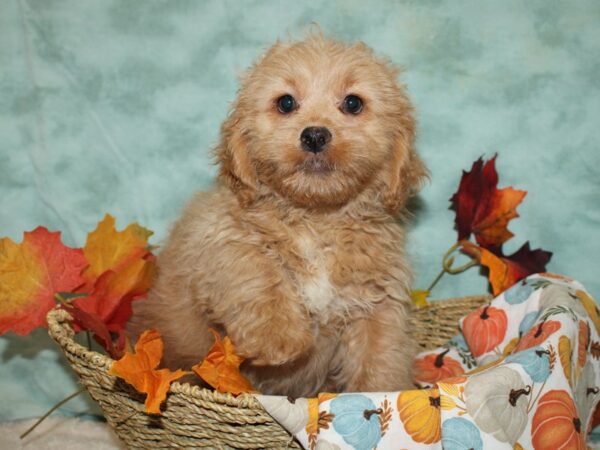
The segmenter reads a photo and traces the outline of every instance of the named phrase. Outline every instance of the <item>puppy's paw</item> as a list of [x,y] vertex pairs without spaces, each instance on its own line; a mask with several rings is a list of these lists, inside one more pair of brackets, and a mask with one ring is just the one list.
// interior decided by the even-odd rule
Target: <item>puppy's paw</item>
[[280,328],[276,326],[264,326],[259,329],[249,330],[239,334],[238,340],[236,342],[236,352],[241,356],[249,360],[252,365],[259,366],[276,366],[291,362],[299,358],[305,354],[314,346],[315,340],[313,335],[308,328]]

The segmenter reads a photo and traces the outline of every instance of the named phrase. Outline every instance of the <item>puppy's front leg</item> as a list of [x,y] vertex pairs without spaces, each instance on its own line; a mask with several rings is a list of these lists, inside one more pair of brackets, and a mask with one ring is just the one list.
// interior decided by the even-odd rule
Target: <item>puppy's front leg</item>
[[387,299],[381,303],[377,304],[373,313],[369,317],[349,324],[343,336],[343,347],[345,351],[338,355],[341,369],[336,378],[339,385],[347,391],[354,392],[395,391],[413,388],[413,359],[416,351],[416,347],[408,331],[409,323],[405,305],[400,304],[397,300]]
[[241,254],[228,258],[227,266],[220,276],[222,290],[211,306],[212,312],[210,320],[222,324],[236,346],[237,353],[246,358],[254,365],[280,365],[294,360],[306,353],[314,344],[314,338],[306,309],[281,266],[258,252],[253,248],[246,248]]

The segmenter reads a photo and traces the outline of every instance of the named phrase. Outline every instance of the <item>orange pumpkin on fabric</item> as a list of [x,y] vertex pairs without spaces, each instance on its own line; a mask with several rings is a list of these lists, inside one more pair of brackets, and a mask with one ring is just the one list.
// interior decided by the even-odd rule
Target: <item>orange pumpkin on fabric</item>
[[562,327],[560,321],[550,320],[551,321],[542,322],[538,325],[534,325],[522,338],[515,350],[516,352],[540,345],[551,335]]
[[464,373],[464,369],[458,361],[448,356],[446,356],[450,349],[448,349],[438,354],[431,354],[415,360],[416,378],[420,381],[432,383],[451,377],[455,377]]
[[476,357],[482,355],[492,350],[502,342],[505,336],[507,328],[507,317],[504,310],[490,306],[484,306],[465,317],[462,324],[462,330],[466,340],[472,353]]
[[554,450],[558,448],[568,450],[582,450],[586,449],[586,445],[584,437],[585,431],[582,426],[575,404],[567,391],[561,390],[551,390],[544,394],[539,400],[537,409],[534,415],[532,423],[532,444],[535,450]]
[[398,397],[397,402],[397,408],[399,412],[400,418],[406,431],[412,438],[416,442],[427,444],[431,444],[440,441],[441,437],[441,416],[440,411],[441,405],[440,392],[436,389],[428,390],[412,390],[401,392]]

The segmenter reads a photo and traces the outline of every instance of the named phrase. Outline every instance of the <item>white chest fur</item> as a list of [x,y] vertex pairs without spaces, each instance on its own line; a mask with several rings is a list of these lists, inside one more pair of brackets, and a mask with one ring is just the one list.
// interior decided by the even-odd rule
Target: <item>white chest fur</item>
[[316,314],[323,313],[331,305],[334,300],[336,295],[334,287],[331,283],[329,269],[327,263],[327,255],[324,249],[320,247],[313,237],[307,234],[302,234],[298,236],[297,244],[301,255],[306,262],[306,273],[299,277],[301,292],[307,307],[311,313]]

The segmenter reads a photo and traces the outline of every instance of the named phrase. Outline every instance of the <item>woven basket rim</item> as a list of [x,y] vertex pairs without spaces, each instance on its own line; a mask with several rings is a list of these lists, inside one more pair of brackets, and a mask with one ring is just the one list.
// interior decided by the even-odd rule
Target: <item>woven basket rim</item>
[[[47,313],[47,319],[49,334],[64,350],[77,355],[98,367],[103,367],[107,372],[115,361],[109,356],[87,348],[77,343],[74,339],[75,332],[72,326],[73,317],[63,308],[58,306]],[[226,404],[232,406],[254,409],[263,409],[257,399],[251,394],[242,394],[236,397],[229,393],[221,393],[217,391],[183,382],[172,382],[169,392],[180,393],[210,401]],[[488,294],[430,300],[425,307],[413,307],[415,316],[425,315],[429,312],[450,308],[455,309],[462,304],[474,305],[483,303],[493,297]]]
[[[47,315],[48,328],[50,336],[57,342],[64,351],[77,355],[85,360],[90,361],[94,366],[104,368],[107,372],[113,364],[114,360],[108,356],[93,350],[90,350],[76,342],[73,338],[75,334],[71,324],[73,317],[65,310],[59,306],[51,310]],[[170,393],[179,393],[198,398],[204,400],[241,408],[265,410],[259,402],[252,394],[242,394],[236,397],[229,393],[221,393],[215,390],[211,390],[207,388],[192,385],[186,382],[173,382],[169,390]]]
[[450,307],[455,308],[460,304],[465,303],[471,304],[474,302],[484,303],[484,302],[492,300],[494,297],[490,294],[475,294],[471,295],[457,297],[452,297],[435,299],[431,299],[427,300],[427,305],[423,307],[414,307],[418,310],[427,310],[429,309],[434,310],[446,308]]

